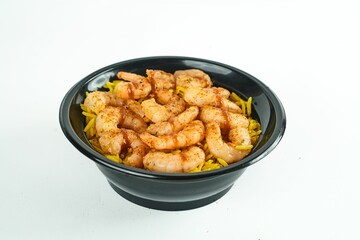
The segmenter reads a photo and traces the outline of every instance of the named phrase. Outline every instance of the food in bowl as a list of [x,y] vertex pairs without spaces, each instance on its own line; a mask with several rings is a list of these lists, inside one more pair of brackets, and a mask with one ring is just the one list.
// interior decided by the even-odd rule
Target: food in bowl
[[146,76],[120,70],[117,74],[117,80],[107,81],[102,90],[87,92],[84,102],[80,105],[86,120],[84,131],[89,141],[95,149],[109,159],[117,163],[158,172],[172,173],[208,171],[224,167],[239,161],[248,155],[258,140],[261,130],[259,122],[252,117],[252,98],[250,97],[245,101],[235,93],[221,87],[215,87],[209,75],[203,71],[196,69],[177,70],[173,73],[157,70],[146,69]]
[[[64,134],[71,144],[83,154],[87,159],[91,160],[105,177],[111,187],[124,198],[138,205],[154,209],[173,211],[187,210],[205,206],[216,201],[226,194],[247,168],[268,156],[276,147],[283,137],[286,127],[286,114],[281,102],[274,92],[260,80],[241,70],[231,66],[210,60],[180,56],[155,56],[126,60],[108,65],[91,73],[72,86],[64,96],[59,109],[59,123]],[[251,153],[242,160],[214,170],[186,173],[165,173],[147,170],[120,164],[108,159],[94,149],[84,131],[86,122],[80,106],[86,97],[86,92],[102,91],[107,90],[103,88],[107,80],[113,83],[118,80],[116,75],[120,71],[131,72],[146,76],[145,69],[160,69],[172,73],[180,69],[199,69],[209,74],[215,86],[226,88],[244,99],[251,99],[251,114],[261,125],[261,133],[256,143],[251,150]]]

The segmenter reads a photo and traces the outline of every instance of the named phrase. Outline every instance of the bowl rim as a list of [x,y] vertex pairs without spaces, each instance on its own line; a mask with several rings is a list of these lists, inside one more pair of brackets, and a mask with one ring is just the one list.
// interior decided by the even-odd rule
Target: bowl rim
[[[120,172],[138,177],[175,180],[182,179],[184,180],[189,179],[213,177],[246,168],[262,159],[272,151],[280,142],[284,134],[286,127],[286,114],[283,106],[280,100],[272,90],[260,80],[242,70],[226,64],[211,60],[193,57],[181,56],[150,56],[131,59],[114,63],[99,69],[91,73],[79,81],[71,87],[62,99],[59,110],[59,122],[62,130],[67,139],[82,153],[96,163]],[[188,60],[201,62],[220,66],[242,74],[249,78],[261,87],[262,91],[274,106],[274,110],[276,117],[276,121],[273,133],[263,146],[260,147],[256,152],[252,153],[240,161],[229,165],[229,166],[210,171],[189,173],[164,173],[151,171],[132,167],[116,163],[108,159],[89,146],[80,139],[72,127],[70,119],[70,107],[75,96],[83,85],[99,74],[112,68],[135,62],[142,61],[161,60],[159,59],[182,60]]]

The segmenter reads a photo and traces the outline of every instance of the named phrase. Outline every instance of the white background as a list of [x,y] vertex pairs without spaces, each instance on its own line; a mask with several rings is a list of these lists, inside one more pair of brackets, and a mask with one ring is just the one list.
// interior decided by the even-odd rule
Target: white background
[[[359,101],[356,85],[359,81],[360,45],[359,22],[360,3],[356,0],[302,1],[252,1],[246,2],[225,0],[213,1],[117,1],[95,0],[80,1],[2,0],[0,4],[0,111],[0,239],[227,239],[231,238],[255,240],[262,239],[360,239],[359,220],[360,210],[359,181]],[[177,55],[204,58],[225,63],[241,69],[255,76],[274,90],[284,105],[287,115],[287,127],[284,137],[276,149],[264,159],[247,169],[225,196],[211,205],[194,210],[175,212],[158,211],[141,207],[125,200],[114,192],[96,166],[69,143],[61,131],[58,119],[59,104],[68,89],[88,74],[104,66],[127,59],[159,55]]]

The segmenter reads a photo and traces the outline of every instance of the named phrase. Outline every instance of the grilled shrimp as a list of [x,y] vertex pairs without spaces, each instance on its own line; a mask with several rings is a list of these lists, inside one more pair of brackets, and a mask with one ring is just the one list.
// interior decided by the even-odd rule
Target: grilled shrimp
[[143,142],[141,140],[135,132],[131,130],[123,129],[113,129],[115,130],[105,132],[100,136],[99,141],[100,146],[104,153],[113,155],[120,154],[121,152],[130,148],[133,150],[128,152],[128,154],[124,161],[125,165],[141,168],[143,167],[143,157],[149,152],[149,147]]
[[153,92],[157,92],[159,90],[164,90],[175,89],[175,77],[170,73],[165,72],[161,70],[153,70],[149,69],[145,71],[151,84],[153,89],[152,90]]
[[159,136],[160,135],[169,135],[177,132],[183,129],[186,125],[192,121],[197,117],[199,112],[199,108],[196,106],[190,106],[190,107],[185,110],[185,111],[174,117],[169,119],[168,121],[163,122],[159,122],[152,124],[147,128],[147,132],[151,133],[151,134]]
[[106,131],[110,131],[118,129],[119,127],[128,128],[140,133],[145,131],[147,127],[146,122],[137,114],[123,106],[116,107],[108,106],[99,113],[96,118],[95,123],[96,130],[99,136]]
[[187,147],[195,144],[203,140],[205,135],[205,128],[203,124],[200,120],[194,120],[186,125],[184,129],[172,135],[154,136],[147,132],[144,132],[139,135],[142,140],[150,147],[159,150],[163,150],[167,149],[170,150]]
[[211,87],[213,83],[212,82],[208,74],[207,74],[200,70],[196,69],[190,69],[186,70],[179,70],[174,73],[174,75],[176,79],[176,85],[182,87],[188,88],[189,87],[199,87],[204,88]]
[[200,148],[195,146],[192,146],[188,148],[183,150],[179,153],[166,153],[158,151],[150,152],[144,157],[143,162],[145,168],[154,171],[172,173],[189,172],[194,169],[201,164],[205,162],[205,155],[204,151]]
[[84,101],[84,106],[91,110],[91,111],[95,113],[99,113],[101,111],[107,106],[113,106],[121,104],[112,93],[109,92],[95,91],[88,94]]
[[155,123],[159,122],[166,121],[171,117],[173,117],[177,115],[185,110],[186,104],[182,98],[175,94],[167,90],[160,90],[157,94],[157,102],[154,97],[143,101],[141,104],[144,113],[146,117]]
[[207,141],[209,151],[216,157],[225,160],[229,164],[236,162],[242,159],[250,153],[250,150],[237,150],[235,146],[247,146],[251,145],[251,139],[247,128],[239,126],[233,127],[235,128],[230,129],[228,136],[230,142],[225,142],[222,138],[221,130],[219,124],[213,121],[206,124],[206,143]]
[[184,111],[186,107],[186,103],[183,98],[182,98],[170,91],[166,90],[160,90],[157,92],[156,99],[160,104],[166,105],[165,106],[171,114],[171,116],[174,116]]
[[233,128],[237,126],[247,128],[249,124],[249,120],[244,116],[240,114],[226,111],[226,110],[215,107],[209,106],[205,106],[201,108],[199,116],[200,120],[202,120],[205,124],[214,121],[219,124],[221,129],[228,128]]
[[137,114],[144,119],[145,122],[149,122],[149,119],[146,117],[141,105],[138,101],[131,99],[126,99],[125,104],[130,110]]
[[226,89],[213,87],[211,88],[187,88],[185,92],[184,93],[183,97],[186,102],[191,105],[200,106],[198,107],[208,106],[221,107],[219,108],[225,109],[231,112],[240,113],[241,113],[241,108],[233,102],[228,99],[229,93]]
[[126,72],[118,72],[117,76],[120,80],[121,79],[126,81],[120,81],[116,86],[114,90],[116,96],[120,98],[127,99],[138,99],[146,97],[151,91],[151,85],[146,77],[132,73]]
[[149,98],[151,99],[144,100],[141,104],[142,108],[142,112],[143,111],[145,116],[151,121],[155,123],[159,122],[166,121],[171,117],[171,114],[165,106],[158,103],[156,101],[154,98]]

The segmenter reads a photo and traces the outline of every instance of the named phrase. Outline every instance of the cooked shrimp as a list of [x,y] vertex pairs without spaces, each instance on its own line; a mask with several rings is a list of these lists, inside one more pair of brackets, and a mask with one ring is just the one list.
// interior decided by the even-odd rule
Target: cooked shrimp
[[[198,95],[204,97],[203,95],[210,94],[212,98],[219,97],[225,98],[229,98],[230,94],[230,93],[227,89],[220,87],[200,88],[202,87],[193,87],[191,88],[185,88],[186,90],[190,90],[192,91],[188,92],[188,97],[193,97],[194,95]],[[208,102],[209,101],[211,100],[206,98]],[[191,90],[192,89],[194,90]]]
[[201,164],[205,162],[205,155],[204,151],[200,148],[195,146],[192,146],[176,154],[172,153],[166,153],[158,151],[150,152],[144,157],[143,162],[145,168],[154,171],[172,173],[189,172],[194,169]]
[[214,121],[219,124],[221,129],[228,128],[230,129],[238,126],[246,128],[249,126],[249,120],[244,116],[240,114],[226,111],[226,110],[215,107],[209,106],[205,106],[201,108],[199,116],[200,120],[202,120],[205,124]]
[[237,113],[242,113],[242,111],[240,107],[235,103],[229,100],[230,99],[222,98],[220,101],[220,106],[221,108],[226,110],[230,112]]
[[205,128],[203,124],[200,120],[194,120],[186,125],[184,129],[172,135],[154,136],[147,132],[144,132],[139,135],[142,140],[150,147],[159,150],[163,150],[167,149],[171,150],[190,146],[195,144],[203,140],[205,135]]
[[213,87],[211,88],[197,88],[193,87],[195,88],[187,88],[184,93],[183,97],[186,102],[191,105],[195,105],[201,107],[209,105],[218,107],[221,106],[222,100],[227,98],[229,96],[229,92],[226,89]]
[[146,69],[146,73],[150,82],[152,86],[152,90],[153,92],[157,92],[159,90],[165,90],[174,89],[175,87],[175,77],[170,73],[165,72],[161,70],[152,70],[148,69],[147,71]]
[[199,112],[199,108],[196,106],[190,106],[190,107],[185,110],[185,111],[174,117],[169,119],[168,121],[163,122],[159,122],[152,124],[147,128],[147,132],[151,133],[151,134],[159,136],[160,135],[169,135],[177,132],[183,129],[186,125],[192,121],[197,117]]
[[[168,103],[174,95],[175,95],[180,98],[178,95],[174,94],[174,92],[170,90],[158,90],[156,96],[154,97],[159,103],[164,105]],[[185,102],[183,99],[184,103],[185,105]]]
[[164,105],[171,114],[171,116],[175,116],[184,111],[186,107],[186,103],[183,98],[180,97],[176,94],[170,91],[166,90],[159,90],[157,93],[156,99],[159,103]]
[[229,138],[230,142],[225,142],[222,138],[221,130],[219,125],[215,122],[210,122],[206,124],[206,143],[207,141],[209,151],[216,157],[225,160],[229,164],[236,162],[242,159],[249,154],[250,150],[237,150],[235,146],[247,146],[251,145],[251,139],[249,134],[247,128],[242,127],[238,126],[234,128],[230,129]]
[[151,85],[146,77],[132,73],[126,72],[118,72],[117,76],[120,80],[121,79],[126,81],[120,81],[115,87],[114,91],[116,96],[120,98],[127,99],[138,99],[146,97],[151,91]]
[[163,121],[167,121],[171,116],[171,114],[168,110],[164,105],[158,104],[154,98],[150,98],[141,102],[142,110],[143,111],[145,116],[153,122],[155,123]]
[[146,122],[137,114],[123,106],[116,107],[108,106],[99,113],[96,118],[95,123],[96,130],[99,136],[106,131],[110,131],[118,129],[120,127],[128,128],[140,133],[145,131],[147,127]]
[[126,101],[125,103],[128,108],[132,111],[137,114],[144,119],[145,122],[148,122],[149,120],[145,115],[145,114],[140,103],[138,101],[131,99],[126,99]]
[[99,113],[101,111],[107,106],[113,106],[118,105],[117,99],[115,98],[114,94],[113,94],[109,92],[96,91],[89,93],[88,96],[87,96],[84,101],[84,106],[91,110],[91,111],[95,113]]
[[124,164],[130,166],[141,168],[143,167],[143,157],[149,152],[149,147],[143,142],[141,140],[135,132],[131,130],[123,129],[117,129],[105,132],[100,136],[99,141],[100,146],[104,153],[113,155],[120,154],[121,152],[130,148],[133,150],[128,152],[128,154],[124,161]]
[[166,90],[162,90],[157,93],[159,103],[153,98],[148,99],[143,101],[141,104],[144,113],[146,117],[155,123],[159,122],[166,121],[171,117],[175,116],[184,111],[186,106],[185,101],[180,97],[173,93]]
[[213,87],[211,88],[188,88],[184,93],[183,97],[186,102],[191,105],[200,106],[198,107],[209,106],[220,107],[227,110],[231,112],[240,113],[241,113],[241,108],[233,102],[228,99],[227,100],[228,94],[229,93],[226,89]]
[[209,75],[198,69],[189,69],[187,70],[179,70],[174,73],[174,75],[176,79],[176,85],[182,87],[188,88],[189,87],[198,87],[205,88],[210,87],[212,86],[212,82],[209,76]]

